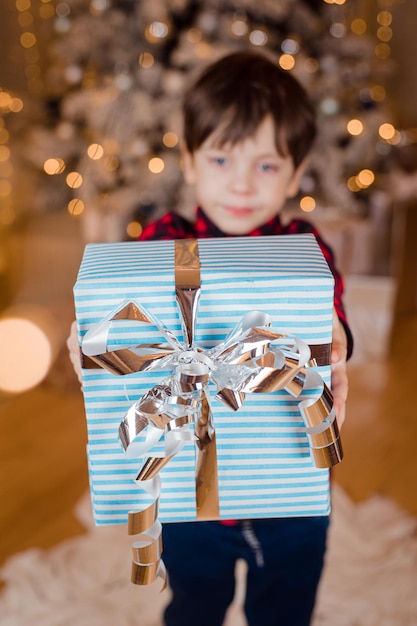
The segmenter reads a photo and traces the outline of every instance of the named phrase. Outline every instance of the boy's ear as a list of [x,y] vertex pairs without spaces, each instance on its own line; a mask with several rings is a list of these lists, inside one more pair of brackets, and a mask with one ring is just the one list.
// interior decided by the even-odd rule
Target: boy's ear
[[195,172],[194,159],[192,154],[184,145],[181,150],[182,162],[182,167],[184,179],[186,183],[191,185],[195,183]]
[[299,190],[301,179],[306,169],[308,162],[308,158],[305,158],[300,164],[294,171],[292,178],[288,186],[286,196],[289,198],[295,197]]

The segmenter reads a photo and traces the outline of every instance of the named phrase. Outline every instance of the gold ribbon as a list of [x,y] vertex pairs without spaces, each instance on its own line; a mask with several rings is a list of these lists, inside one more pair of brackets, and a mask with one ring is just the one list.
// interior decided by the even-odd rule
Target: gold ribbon
[[[209,380],[217,386],[216,397],[233,410],[238,410],[248,393],[268,393],[283,389],[297,398],[303,390],[313,392],[299,403],[314,462],[317,467],[330,467],[339,462],[343,455],[334,411],[331,391],[312,367],[316,365],[309,348],[302,340],[270,330],[269,315],[254,311],[248,312],[223,341],[205,352],[194,345],[194,332],[201,289],[198,243],[195,239],[175,241],[175,279],[176,297],[183,329],[184,345],[153,316],[137,303],[128,301],[86,333],[82,347],[84,354],[96,364],[119,376],[154,369],[171,369],[171,375],[151,389],[130,408],[120,425],[119,436],[128,458],[147,456],[135,481],[154,497],[153,504],[144,510],[128,512],[128,534],[139,534],[139,539],[133,546],[132,583],[148,584],[160,576],[166,586],[166,575],[161,556],[162,549],[158,517],[160,486],[160,470],[190,440],[196,441],[196,510],[198,519],[215,519],[219,517],[216,438],[208,390]],[[118,320],[129,320],[157,326],[167,341],[161,344],[141,344],[111,352],[107,350],[108,333],[112,323]],[[164,453],[152,456],[152,449],[163,436],[165,443]],[[321,345],[315,354],[330,357],[329,348]]]

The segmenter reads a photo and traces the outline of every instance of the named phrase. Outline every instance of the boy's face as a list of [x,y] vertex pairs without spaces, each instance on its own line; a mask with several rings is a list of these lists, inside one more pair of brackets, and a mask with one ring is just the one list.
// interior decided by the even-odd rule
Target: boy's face
[[296,195],[303,170],[304,163],[295,170],[291,156],[280,156],[275,145],[275,131],[272,117],[266,117],[253,136],[233,145],[227,144],[219,148],[216,142],[218,134],[214,133],[192,154],[185,152],[184,157],[184,173],[186,182],[195,186],[197,201],[211,221],[223,232],[230,235],[244,235],[266,223],[280,212],[287,198]]

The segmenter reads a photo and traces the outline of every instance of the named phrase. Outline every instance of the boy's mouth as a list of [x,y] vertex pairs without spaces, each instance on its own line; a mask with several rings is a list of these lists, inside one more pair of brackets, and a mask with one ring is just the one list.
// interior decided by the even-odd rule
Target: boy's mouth
[[251,215],[253,213],[253,209],[249,207],[248,207],[247,207],[225,206],[225,210],[230,214],[236,217],[243,217]]

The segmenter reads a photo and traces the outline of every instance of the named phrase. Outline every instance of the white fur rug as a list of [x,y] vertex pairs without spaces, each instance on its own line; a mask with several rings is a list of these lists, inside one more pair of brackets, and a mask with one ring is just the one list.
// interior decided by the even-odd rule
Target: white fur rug
[[[49,551],[33,549],[12,557],[0,571],[0,577],[7,583],[0,595],[0,622],[2,626],[142,626],[161,626],[161,612],[169,597],[169,591],[159,594],[158,582],[149,587],[136,587],[129,582],[131,537],[126,536],[125,527],[93,528],[89,500],[86,496],[78,505],[77,514],[88,529],[86,535],[68,540]],[[358,505],[354,505],[338,485],[333,484],[333,510],[326,566],[322,580],[313,626],[417,626],[417,519],[409,516],[390,500],[376,496]],[[236,598],[228,613],[225,626],[245,626],[245,621],[239,608],[244,592],[244,564],[239,562],[237,570],[238,584]]]

